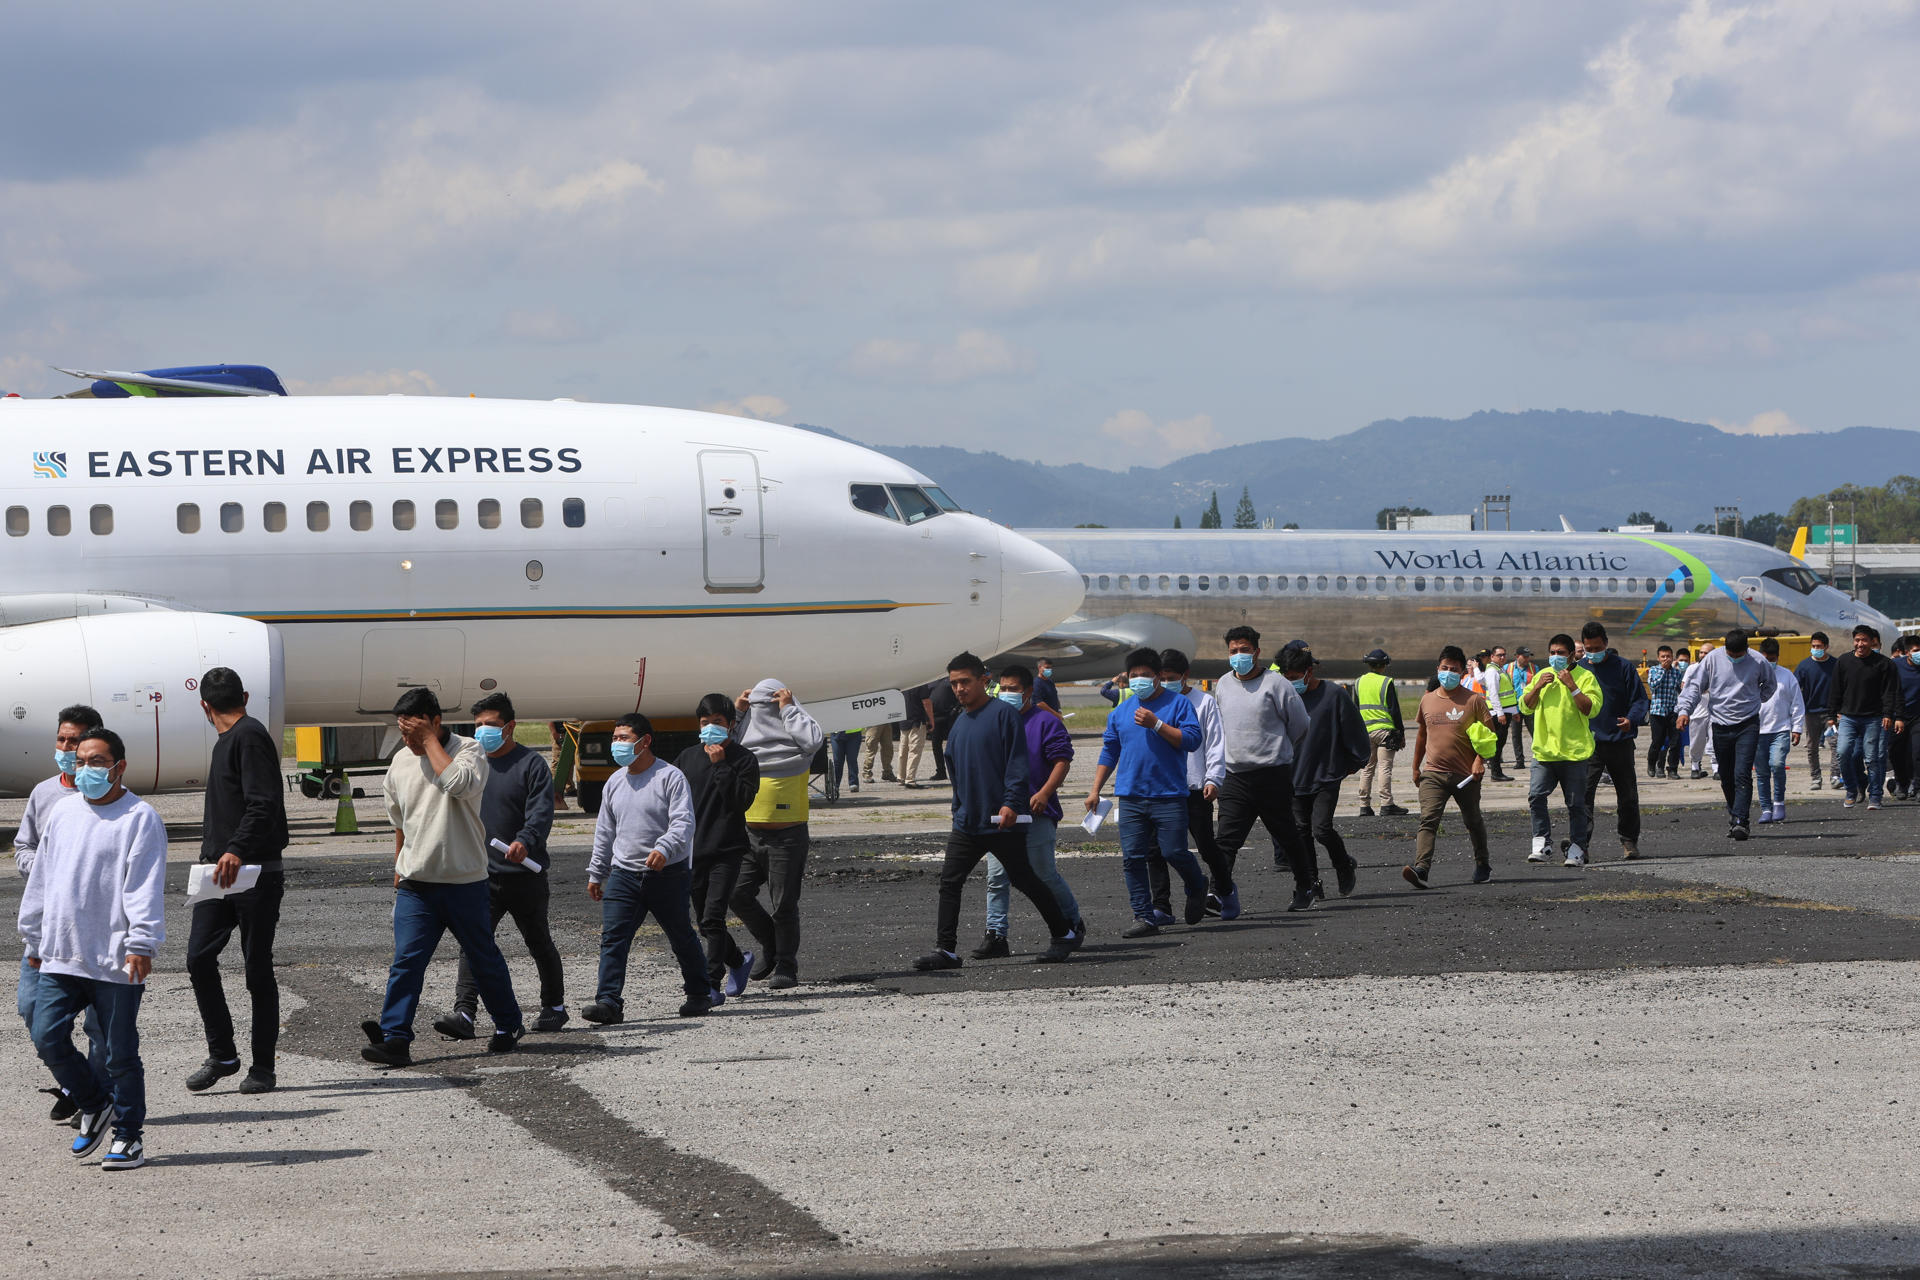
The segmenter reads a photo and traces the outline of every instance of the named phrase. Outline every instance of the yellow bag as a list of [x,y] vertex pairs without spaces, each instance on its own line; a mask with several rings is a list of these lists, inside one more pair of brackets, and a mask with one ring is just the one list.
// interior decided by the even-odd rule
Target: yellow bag
[[1498,739],[1496,733],[1483,723],[1475,722],[1468,725],[1467,734],[1470,742],[1477,754],[1483,758],[1489,759],[1494,756],[1498,748]]

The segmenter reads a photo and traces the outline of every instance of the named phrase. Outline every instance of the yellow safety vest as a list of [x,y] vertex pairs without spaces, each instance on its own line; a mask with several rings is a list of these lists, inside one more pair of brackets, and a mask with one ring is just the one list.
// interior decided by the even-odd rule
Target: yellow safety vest
[[1356,697],[1364,726],[1369,733],[1393,728],[1392,704],[1397,699],[1392,680],[1383,673],[1369,672],[1359,677],[1355,684]]
[[1516,707],[1518,700],[1511,674],[1512,666],[1508,665],[1497,668],[1498,673],[1497,690],[1501,706],[1495,710],[1506,710]]

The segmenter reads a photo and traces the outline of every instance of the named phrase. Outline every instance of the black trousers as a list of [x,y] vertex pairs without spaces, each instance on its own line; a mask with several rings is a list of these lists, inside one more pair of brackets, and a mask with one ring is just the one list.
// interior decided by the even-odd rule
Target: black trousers
[[1908,727],[1900,732],[1888,734],[1889,744],[1888,751],[1893,774],[1893,790],[1903,793],[1909,791],[1913,785],[1915,774],[1913,751],[1914,736],[1912,728]]
[[[1214,804],[1203,797],[1202,789],[1194,788],[1188,792],[1189,833],[1203,863],[1207,866],[1211,880],[1210,893],[1220,897],[1236,888],[1231,872],[1231,863],[1223,857],[1215,833]],[[1171,915],[1171,880],[1165,860],[1150,852],[1146,858],[1153,906]]]
[[1522,751],[1523,729],[1527,726],[1517,710],[1507,714],[1504,723],[1497,720],[1495,725],[1498,741],[1496,752],[1490,763],[1495,769],[1499,768],[1506,745],[1511,742],[1513,759],[1516,769],[1523,771],[1528,767]]
[[[749,828],[749,851],[742,863],[739,880],[732,896],[732,908],[773,964],[772,972],[797,977],[797,953],[800,942],[799,903],[811,838],[807,824],[774,829]],[[766,886],[772,911],[762,907],[758,899],[761,886]]]
[[1297,828],[1311,836],[1305,843],[1313,882],[1319,883],[1318,859],[1314,841],[1326,849],[1331,863],[1338,870],[1354,865],[1342,838],[1333,825],[1334,812],[1338,802],[1339,786],[1336,782],[1311,793],[1294,795],[1292,805]]
[[234,1025],[225,997],[218,959],[236,928],[239,933],[246,984],[252,1007],[250,1069],[263,1074],[273,1074],[279,1025],[279,991],[273,969],[273,948],[284,892],[284,871],[277,864],[264,867],[255,888],[197,904],[193,911],[187,951],[187,969],[206,1036],[210,1056],[225,1063],[238,1059]]
[[929,739],[934,766],[933,780],[944,780],[947,776],[947,770],[944,749],[945,736],[943,732],[937,736],[930,735]]
[[[500,921],[510,915],[536,966],[540,987],[540,1006],[545,1010],[565,1005],[563,965],[549,927],[550,884],[546,873],[521,872],[490,874],[488,884],[491,929],[496,931]],[[473,1019],[478,1011],[479,991],[465,949],[461,950],[456,979],[455,1010]]]
[[692,867],[691,904],[704,945],[710,983],[714,989],[720,988],[727,970],[742,963],[744,957],[727,927],[728,912],[741,872],[745,851],[704,858],[695,857]]
[[1586,799],[1589,814],[1597,814],[1595,803],[1603,768],[1612,781],[1616,794],[1616,819],[1619,838],[1624,842],[1638,841],[1641,825],[1638,791],[1638,773],[1639,761],[1636,742],[1632,739],[1604,741],[1596,739],[1593,754],[1587,762]]
[[1680,766],[1684,749],[1684,736],[1676,726],[1677,715],[1649,715],[1650,744],[1647,759],[1649,773],[1664,769],[1668,772],[1677,772]]
[[1221,787],[1217,838],[1224,862],[1230,872],[1256,821],[1265,826],[1274,844],[1276,868],[1291,869],[1297,894],[1312,889],[1315,859],[1294,818],[1291,765],[1280,766],[1228,773]]
[[1026,852],[1026,827],[1017,825],[1009,831],[984,834],[950,831],[940,880],[936,944],[939,949],[951,953],[957,949],[958,929],[965,884],[977,865],[990,853],[1003,865],[1011,886],[1029,899],[1045,921],[1051,938],[1062,938],[1072,929],[1053,892],[1033,871]]

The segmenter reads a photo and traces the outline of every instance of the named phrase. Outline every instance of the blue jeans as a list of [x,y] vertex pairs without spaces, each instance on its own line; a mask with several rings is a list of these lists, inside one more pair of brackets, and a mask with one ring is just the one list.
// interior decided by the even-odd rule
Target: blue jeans
[[831,775],[836,784],[856,788],[858,784],[857,767],[862,734],[860,730],[831,734]]
[[[1016,828],[1025,831],[1028,862],[1037,877],[1053,893],[1060,908],[1069,921],[1078,924],[1081,913],[1071,889],[1057,870],[1056,857],[1058,823],[1035,814],[1031,824]],[[1004,936],[1007,932],[1011,893],[1011,884],[1005,867],[990,853],[987,857],[987,931]]]
[[1124,877],[1127,885],[1131,908],[1136,919],[1152,918],[1152,893],[1148,861],[1149,853],[1156,852],[1181,878],[1188,897],[1205,897],[1208,882],[1197,858],[1187,847],[1188,800],[1185,794],[1166,797],[1118,797],[1117,804]]
[[1759,748],[1758,715],[1731,724],[1713,723],[1710,730],[1714,753],[1718,764],[1720,780],[1731,826],[1748,827],[1753,789],[1753,771]]
[[1883,729],[1878,715],[1839,715],[1838,720],[1838,741],[1835,753],[1847,796],[1856,799],[1865,793],[1871,802],[1878,803],[1882,800],[1884,778]]
[[[20,974],[17,992],[17,1011],[31,1038],[38,995],[42,979],[39,971],[31,966],[23,953],[20,966]],[[105,1060],[106,1042],[95,1009],[89,1004],[84,1012],[83,1025],[89,1041],[88,1061],[95,1073],[104,1079],[106,1074]]]
[[[129,1140],[141,1137],[146,1116],[144,1069],[139,1054],[137,1017],[145,985],[104,981],[62,974],[40,973],[31,1035],[37,1051],[57,1081],[84,1113],[96,1111],[112,1102],[114,1137]],[[104,1039],[104,1069],[92,1065],[72,1044],[72,1024],[84,1009],[105,1034],[94,1038],[97,1047]]]
[[1530,774],[1528,796],[1532,836],[1551,839],[1552,830],[1547,800],[1558,785],[1568,812],[1570,843],[1586,851],[1592,836],[1592,811],[1587,802],[1587,761],[1542,761],[1536,752]]
[[444,934],[451,931],[469,965],[482,1000],[497,1029],[507,1031],[523,1028],[522,1012],[513,992],[508,968],[494,938],[488,880],[465,884],[448,884],[403,880],[396,890],[393,920],[395,944],[380,1027],[387,1041],[411,1041],[414,1037],[412,1027],[427,968]]
[[1790,729],[1761,735],[1756,755],[1758,799],[1765,817],[1776,800],[1784,804],[1786,784],[1786,768],[1792,743],[1792,735]]
[[650,911],[666,935],[681,970],[684,988],[689,1001],[707,1003],[711,994],[707,963],[691,913],[691,865],[679,862],[657,871],[636,873],[617,866],[610,868],[602,890],[603,925],[596,1002],[621,1008],[630,951],[636,931]]

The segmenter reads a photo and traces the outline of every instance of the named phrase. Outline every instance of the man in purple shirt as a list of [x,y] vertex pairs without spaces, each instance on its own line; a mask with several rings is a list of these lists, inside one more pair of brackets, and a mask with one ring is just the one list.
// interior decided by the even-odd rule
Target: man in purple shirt
[[[1085,937],[1085,926],[1073,892],[1056,868],[1057,827],[1063,815],[1057,792],[1067,776],[1074,753],[1070,734],[1059,715],[1039,700],[1035,674],[1023,665],[1011,665],[1000,673],[999,698],[1021,711],[1028,755],[1028,774],[1033,791],[1031,798],[1031,823],[1024,823],[1028,861],[1039,880],[1053,893],[1063,914],[1074,923],[1075,936]],[[970,954],[975,960],[1009,956],[1007,930],[1011,893],[1010,878],[998,859],[988,854],[986,935],[982,945]]]

